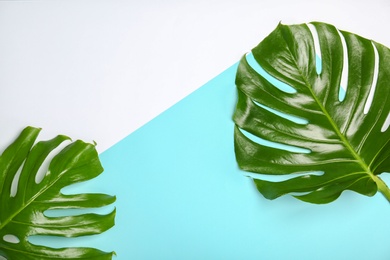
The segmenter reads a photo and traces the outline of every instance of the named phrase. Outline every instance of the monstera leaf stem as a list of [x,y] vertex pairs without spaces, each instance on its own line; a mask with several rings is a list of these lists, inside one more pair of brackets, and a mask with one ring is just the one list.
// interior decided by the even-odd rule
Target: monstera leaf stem
[[378,189],[389,202],[390,202],[390,190],[389,188],[383,180],[379,177],[374,175],[372,178],[373,178],[376,183],[378,187]]

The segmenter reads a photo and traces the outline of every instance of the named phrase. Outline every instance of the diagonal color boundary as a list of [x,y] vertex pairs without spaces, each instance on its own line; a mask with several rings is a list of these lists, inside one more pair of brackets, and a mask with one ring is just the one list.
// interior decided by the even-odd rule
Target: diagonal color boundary
[[101,192],[117,195],[117,211],[116,226],[104,234],[87,239],[89,244],[107,251],[115,250],[120,260],[135,259],[268,259],[314,259],[318,260],[339,259],[389,259],[390,255],[386,241],[390,230],[390,206],[380,195],[370,199],[347,191],[334,203],[320,206],[303,203],[290,197],[283,197],[274,201],[269,201],[261,197],[250,180],[237,169],[233,148],[233,123],[231,119],[236,98],[234,81],[237,63],[190,95],[103,153],[101,159],[106,172],[88,184]]

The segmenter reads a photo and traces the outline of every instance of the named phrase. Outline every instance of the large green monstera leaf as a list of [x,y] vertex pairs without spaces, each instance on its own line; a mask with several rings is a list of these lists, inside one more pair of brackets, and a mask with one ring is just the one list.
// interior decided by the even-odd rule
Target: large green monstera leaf
[[[236,83],[238,90],[238,101],[234,117],[235,125],[235,147],[236,159],[241,169],[258,174],[251,174],[258,190],[268,199],[274,199],[285,194],[290,194],[303,201],[314,203],[328,203],[338,198],[344,190],[351,190],[371,197],[379,190],[390,201],[390,193],[388,188],[378,175],[390,170],[389,92],[390,88],[390,50],[382,45],[348,32],[340,31],[330,24],[315,23],[286,26],[281,24],[245,57],[240,62],[236,78]],[[261,176],[267,175],[286,175],[284,179],[275,181]]]
[[[83,236],[101,233],[114,225],[115,210],[105,216],[91,213],[76,215],[70,215],[55,217],[46,215],[47,210],[97,208],[111,204],[115,201],[115,197],[102,194],[83,194],[65,195],[60,191],[65,187],[75,183],[89,180],[99,175],[103,170],[94,145],[83,142],[79,140],[72,142],[61,150],[60,144],[70,138],[60,135],[49,141],[41,141],[34,144],[40,130],[32,127],[26,127],[20,135],[3,153],[0,158],[0,255],[10,260],[41,259],[112,259],[113,252],[108,253],[92,248],[50,248],[45,246],[35,245],[29,242],[29,236],[42,235],[69,237]],[[45,160],[58,146],[61,151],[53,157],[43,178],[37,178],[37,174]]]

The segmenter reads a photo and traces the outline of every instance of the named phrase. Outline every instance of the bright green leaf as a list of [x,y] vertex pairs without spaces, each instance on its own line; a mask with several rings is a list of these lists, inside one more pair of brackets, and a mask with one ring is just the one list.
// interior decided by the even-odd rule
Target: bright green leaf
[[[108,214],[102,215],[89,213],[73,216],[51,217],[46,216],[43,212],[53,209],[72,209],[97,208],[109,205],[115,201],[115,197],[103,194],[85,194],[65,195],[61,193],[61,189],[72,184],[89,180],[98,176],[103,170],[94,145],[78,140],[69,144],[54,156],[50,163],[46,174],[40,182],[36,184],[36,176],[42,164],[51,152],[69,138],[65,136],[58,136],[48,141],[35,142],[40,130],[32,127],[26,127],[18,138],[6,149],[0,157],[0,255],[10,260],[33,259],[112,259],[113,252],[108,253],[92,248],[61,248],[57,249],[31,244],[28,240],[29,236],[38,235],[49,235],[67,237],[75,237],[102,233],[114,225],[115,210]],[[16,195],[11,193],[12,184],[20,169],[20,175],[17,185]]]
[[[253,177],[257,188],[267,199],[274,199],[285,194],[293,194],[296,198],[313,203],[327,203],[337,199],[344,190],[350,190],[372,197],[379,189],[390,202],[390,191],[384,182],[380,179],[379,174],[390,170],[390,132],[388,128],[390,105],[389,97],[390,85],[390,50],[382,45],[348,32],[340,31],[330,24],[316,23],[286,26],[281,24],[245,57],[240,62],[236,77],[236,83],[238,90],[238,101],[234,117],[235,125],[235,151],[238,164],[243,170],[260,174]],[[286,175],[287,179],[280,181],[265,180],[261,174],[270,175]],[[250,65],[251,54],[256,62]]]

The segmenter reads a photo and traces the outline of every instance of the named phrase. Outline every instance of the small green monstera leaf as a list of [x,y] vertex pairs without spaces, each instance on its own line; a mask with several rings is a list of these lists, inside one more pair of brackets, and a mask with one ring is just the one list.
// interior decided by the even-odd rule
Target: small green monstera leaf
[[[32,127],[26,127],[18,138],[6,149],[0,157],[0,255],[9,260],[66,259],[112,259],[113,252],[108,253],[92,248],[52,248],[32,244],[28,240],[29,236],[42,235],[73,237],[98,234],[114,226],[115,210],[108,214],[102,215],[89,213],[85,214],[56,217],[45,216],[45,211],[55,209],[72,209],[97,208],[111,204],[115,201],[115,197],[102,194],[84,194],[64,195],[60,189],[75,183],[89,180],[99,175],[103,170],[94,145],[83,142],[79,140],[71,143],[54,156],[43,179],[37,181],[37,174],[41,166],[50,153],[64,141],[70,138],[60,135],[49,141],[41,141],[34,144],[40,130]],[[17,190],[11,188],[18,177]]]
[[313,22],[314,23],[287,26],[281,24],[245,57],[240,62],[236,77],[236,83],[238,90],[238,101],[234,116],[235,126],[235,152],[239,167],[250,172],[268,175],[286,175],[284,180],[277,181],[254,176],[254,181],[259,191],[268,199],[274,199],[282,195],[291,193],[298,199],[313,203],[328,203],[338,198],[344,190],[351,190],[371,197],[379,190],[390,201],[390,191],[379,175],[390,170],[390,132],[389,128],[390,88],[390,50],[382,45],[348,32],[340,31],[333,26],[325,23]]

